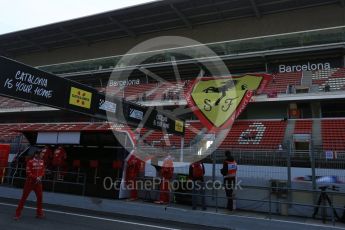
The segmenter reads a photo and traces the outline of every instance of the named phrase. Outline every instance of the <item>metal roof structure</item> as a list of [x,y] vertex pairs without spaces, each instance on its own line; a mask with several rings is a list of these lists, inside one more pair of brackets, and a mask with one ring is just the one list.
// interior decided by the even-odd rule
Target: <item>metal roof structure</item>
[[38,27],[11,33],[0,35],[0,55],[2,55],[10,57],[29,53],[47,51],[64,47],[84,45],[90,45],[102,41],[127,37],[135,37],[145,34],[162,31],[180,28],[191,29],[203,24],[212,23],[249,17],[255,17],[260,18],[266,15],[281,12],[312,7],[326,5],[337,4],[343,8],[345,5],[345,0],[233,0],[162,0],[140,5],[107,12],[85,17]]

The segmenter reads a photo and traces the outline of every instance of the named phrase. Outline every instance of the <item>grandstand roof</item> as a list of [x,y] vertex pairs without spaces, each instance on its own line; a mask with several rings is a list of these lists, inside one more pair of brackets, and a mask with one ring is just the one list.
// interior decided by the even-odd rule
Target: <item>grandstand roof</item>
[[9,56],[15,56],[25,53],[40,52],[69,46],[86,45],[106,40],[115,39],[126,37],[135,37],[144,34],[179,28],[185,28],[190,29],[202,24],[204,24],[249,17],[255,17],[260,18],[268,14],[323,5],[338,4],[344,7],[345,0],[302,0],[298,1],[294,0],[166,0],[164,1],[157,1],[132,7],[107,12],[90,16],[57,23],[6,34],[0,36],[0,55]]

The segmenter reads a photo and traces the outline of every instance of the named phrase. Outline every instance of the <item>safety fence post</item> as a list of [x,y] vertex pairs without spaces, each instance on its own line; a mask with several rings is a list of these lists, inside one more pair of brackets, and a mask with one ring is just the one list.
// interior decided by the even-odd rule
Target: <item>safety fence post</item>
[[[212,179],[214,182],[216,178],[215,175],[216,157],[216,152],[213,152],[212,155]],[[212,188],[212,200],[214,200],[215,190],[214,185]],[[216,199],[217,201],[217,196]]]
[[334,227],[335,225],[335,219],[336,217],[334,215],[334,211],[333,213],[334,207],[334,195],[335,194],[331,193],[331,206],[330,204],[331,208],[332,218],[332,223]]
[[312,182],[313,192],[314,190],[313,195],[313,201],[314,205],[315,205],[317,201],[317,197],[316,190],[317,192],[316,176],[315,155],[313,146],[311,144],[310,151],[310,155],[309,153],[311,162],[312,178]]
[[[331,212],[331,216],[332,214],[331,219],[332,217],[332,223],[334,227],[335,225],[335,217],[333,211],[333,206],[332,205],[330,206]],[[326,214],[328,212],[328,208],[327,207],[327,211]]]
[[291,207],[292,206],[291,203],[292,199],[291,190],[290,191],[292,183],[291,180],[292,180],[291,175],[291,156],[292,152],[291,145],[292,144],[288,143],[288,146],[290,146],[290,148],[288,148],[287,153],[286,160],[287,158],[287,189],[288,189],[287,194],[287,198],[289,205],[287,206]]
[[83,183],[82,196],[85,196],[86,186],[87,178],[85,177],[87,177],[85,173],[83,175],[84,180]]
[[53,173],[53,180],[52,191],[54,194],[55,190],[55,181],[56,175],[56,171],[52,171]]
[[272,209],[271,204],[271,197],[272,185],[270,182],[269,193],[269,219],[271,219],[271,210],[272,212],[271,207]]
[[218,211],[218,190],[214,190],[216,191],[216,214]]

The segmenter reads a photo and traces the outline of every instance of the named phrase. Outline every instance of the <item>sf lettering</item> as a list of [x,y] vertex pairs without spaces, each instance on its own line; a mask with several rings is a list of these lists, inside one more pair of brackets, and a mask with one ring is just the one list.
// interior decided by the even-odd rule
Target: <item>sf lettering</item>
[[[233,101],[237,99],[238,97],[234,98],[228,98],[224,101],[224,105],[221,106],[221,110],[224,112],[227,112],[231,107],[233,105]],[[219,105],[216,105],[218,104],[212,103],[210,99],[205,99],[204,102],[204,110],[208,112],[212,111],[213,108]]]

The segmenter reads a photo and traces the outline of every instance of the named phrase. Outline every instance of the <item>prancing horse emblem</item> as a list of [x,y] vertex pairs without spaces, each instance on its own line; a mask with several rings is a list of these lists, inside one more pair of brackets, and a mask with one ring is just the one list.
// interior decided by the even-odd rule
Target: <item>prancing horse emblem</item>
[[[202,91],[206,93],[212,92],[210,93],[220,93],[222,94],[221,97],[216,100],[215,105],[216,106],[218,106],[222,99],[226,96],[226,92],[236,86],[239,82],[238,80],[229,80],[225,82],[222,82],[223,85],[219,87],[210,86]],[[249,87],[245,84],[244,83],[241,87],[242,90],[245,90]]]

